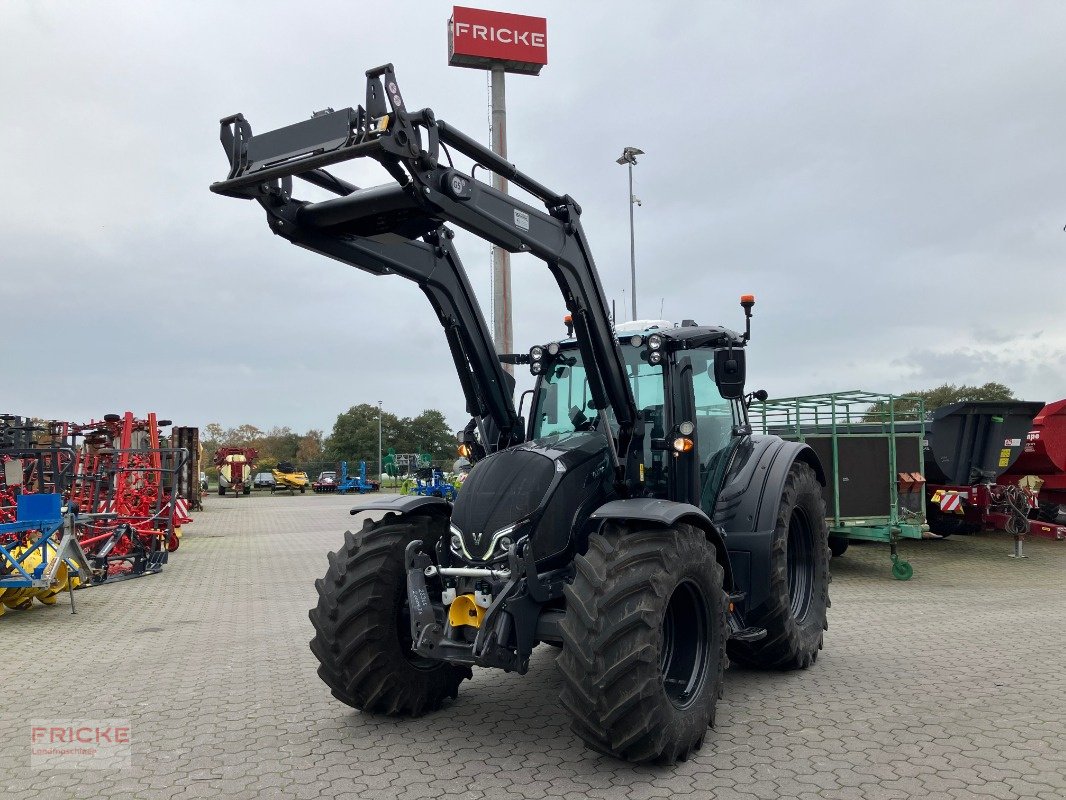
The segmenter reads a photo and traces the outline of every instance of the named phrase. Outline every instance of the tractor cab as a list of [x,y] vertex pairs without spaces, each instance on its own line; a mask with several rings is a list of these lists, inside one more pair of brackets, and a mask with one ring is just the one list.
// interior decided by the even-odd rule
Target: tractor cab
[[[634,443],[626,468],[635,473],[638,495],[691,503],[711,515],[729,457],[740,438],[749,432],[743,396],[744,336],[724,328],[690,324],[674,327],[659,324],[638,330],[620,327],[616,332],[639,417]],[[605,421],[616,437],[618,428],[610,409],[597,409],[592,399],[584,361],[574,339],[533,347],[529,353],[530,370],[537,378],[530,412],[528,437],[530,441],[561,440],[575,433],[602,430]]]

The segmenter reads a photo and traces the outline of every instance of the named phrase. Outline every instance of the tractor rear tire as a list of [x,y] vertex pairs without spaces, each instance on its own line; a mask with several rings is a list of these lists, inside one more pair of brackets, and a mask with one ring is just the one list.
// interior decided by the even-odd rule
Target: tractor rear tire
[[339,701],[369,713],[419,716],[439,709],[445,698],[456,698],[460,682],[472,676],[471,668],[423,658],[412,652],[407,600],[407,580],[404,558],[405,547],[413,540],[422,540],[424,552],[433,553],[436,540],[447,531],[444,521],[428,517],[400,518],[390,514],[378,524],[368,520],[360,533],[346,532],[343,549],[328,556],[329,566],[326,576],[315,583],[319,598],[317,606],[308,613],[316,633],[309,646],[319,662],[318,674]]
[[848,548],[849,544],[848,539],[842,536],[830,536],[828,542],[832,557],[836,558],[844,555]]
[[703,532],[689,525],[639,530],[609,523],[601,533],[591,536],[587,553],[575,559],[576,578],[565,590],[567,609],[562,628],[562,650],[556,661],[564,680],[560,700],[571,716],[571,729],[596,751],[635,762],[676,763],[701,747],[708,728],[714,724],[716,703],[722,691],[728,633],[727,601],[723,587],[723,570]]
[[822,646],[829,600],[828,588],[830,580],[828,531],[820,483],[809,465],[797,461],[790,468],[780,500],[771,545],[770,587],[766,599],[745,614],[745,625],[766,629],[767,637],[755,642],[730,641],[729,651],[731,658],[746,666],[765,669],[805,669],[815,662]]

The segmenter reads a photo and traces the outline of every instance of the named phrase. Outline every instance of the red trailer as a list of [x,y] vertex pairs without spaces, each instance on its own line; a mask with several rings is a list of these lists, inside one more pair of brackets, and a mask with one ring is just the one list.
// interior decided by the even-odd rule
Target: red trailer
[[1038,502],[1037,493],[1027,484],[1019,485],[1019,478],[1030,473],[1024,468],[1017,472],[1027,453],[1035,420],[1049,408],[1042,403],[1019,401],[975,401],[954,404],[937,410],[927,427],[925,457],[927,484],[927,518],[932,531],[942,536],[991,529],[1007,531],[1016,537],[1020,549],[1020,536],[1029,535],[1061,540],[1066,538],[1066,526],[1035,519]]
[[[1024,483],[1038,492],[1039,500],[1039,518],[1045,522],[1054,523],[1062,506],[1066,505],[1066,398],[1046,405],[1034,418],[1031,429],[1026,436],[1023,451],[1010,467],[996,481],[1002,485],[1017,485]],[[1026,480],[1033,475],[1040,481]]]

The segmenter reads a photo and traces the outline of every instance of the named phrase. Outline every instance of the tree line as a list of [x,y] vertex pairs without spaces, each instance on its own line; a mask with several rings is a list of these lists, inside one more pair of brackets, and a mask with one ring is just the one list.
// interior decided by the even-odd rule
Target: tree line
[[[980,386],[945,384],[933,388],[902,393],[904,398],[895,401],[894,410],[897,417],[912,415],[918,410],[918,400],[923,401],[924,411],[928,413],[944,406],[960,402],[983,401],[1004,401],[1016,399],[1012,390],[1005,385],[997,382],[989,382]],[[864,421],[881,422],[888,410],[883,403],[874,403],[864,416]]]
[[[285,425],[264,430],[249,424],[226,428],[217,423],[210,423],[201,430],[201,443],[204,449],[204,469],[212,464],[215,451],[221,447],[253,447],[259,452],[256,464],[258,469],[269,470],[286,461],[294,463],[298,468],[309,471],[331,467],[341,461],[347,461],[353,470],[364,459],[372,472],[377,469],[379,433],[379,407],[363,402],[338,415],[329,436],[317,428],[300,433]],[[413,417],[403,417],[382,409],[380,414],[382,451],[387,454],[390,449],[398,453],[428,453],[434,461],[449,462],[455,458],[455,438],[443,414],[435,409],[429,409]]]

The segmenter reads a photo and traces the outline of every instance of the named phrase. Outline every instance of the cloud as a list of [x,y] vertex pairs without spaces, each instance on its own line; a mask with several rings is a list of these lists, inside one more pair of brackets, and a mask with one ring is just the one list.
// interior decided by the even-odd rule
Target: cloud
[[[626,171],[613,162],[625,144],[648,151],[635,170],[639,313],[740,326],[739,293],[758,294],[749,374],[776,396],[843,389],[904,390],[922,382],[1002,380],[1030,397],[1063,397],[1061,323],[1066,171],[1060,133],[1066,126],[1066,51],[1060,46],[1066,8],[1049,3],[1018,10],[992,4],[921,3],[872,7],[841,3],[767,9],[740,4],[534,3],[513,1],[506,9],[548,16],[550,63],[541,76],[508,78],[509,158],[543,183],[578,198],[606,292],[621,307],[630,282]],[[0,91],[6,111],[0,146],[7,157],[0,209],[5,326],[17,343],[5,350],[4,405],[18,412],[79,418],[130,408],[189,422],[325,428],[349,405],[379,400],[404,416],[437,406],[458,427],[464,406],[442,335],[420,291],[397,278],[374,278],[290,246],[269,233],[259,207],[208,193],[207,185],[225,174],[216,120],[242,110],[259,132],[363,100],[362,70],[392,59],[408,100],[487,142],[487,92],[483,73],[445,67],[448,2],[316,3],[314,13],[293,14],[290,3],[260,1],[217,4],[0,4]],[[514,258],[515,348],[561,337],[563,304],[542,263]],[[486,312],[489,298],[489,247],[461,232],[456,241]],[[382,179],[361,167],[336,170],[359,183]]]

